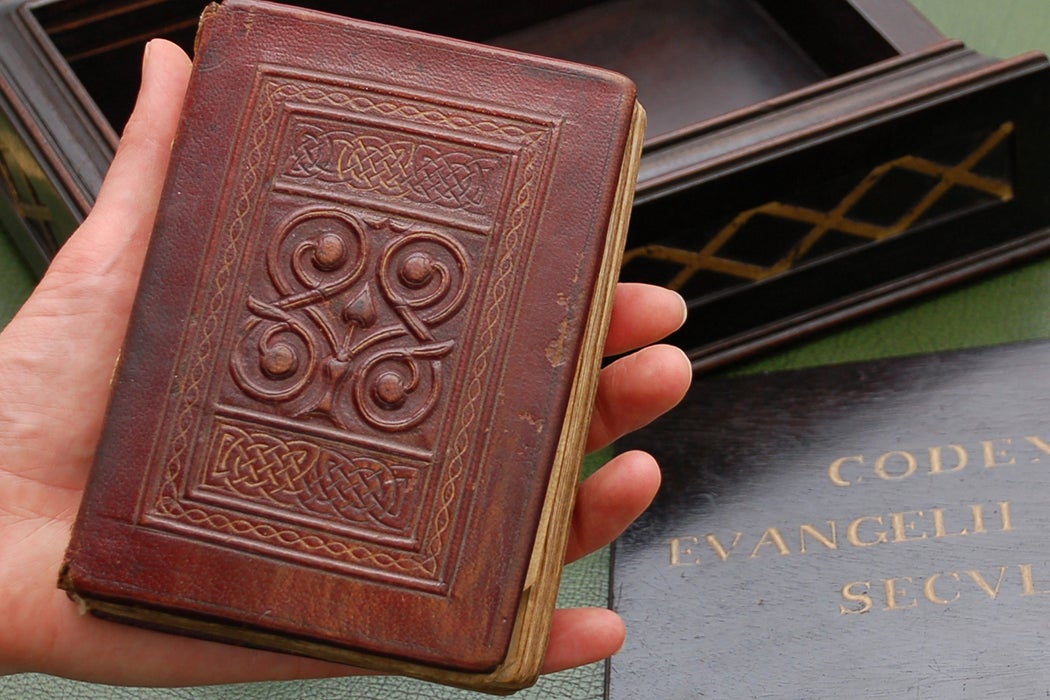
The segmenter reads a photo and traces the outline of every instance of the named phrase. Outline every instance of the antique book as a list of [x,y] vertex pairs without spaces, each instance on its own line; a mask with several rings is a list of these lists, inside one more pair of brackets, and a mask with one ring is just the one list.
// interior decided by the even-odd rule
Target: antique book
[[608,698],[767,697],[816,698],[869,697],[1037,697],[1050,686],[1045,650],[1050,642],[1050,421],[1050,343],[1040,342],[698,382],[681,407],[623,444],[652,450],[664,468],[664,483],[654,505],[615,545],[611,592],[614,605],[631,629],[625,649],[610,662]]
[[208,7],[201,21],[193,74],[171,167],[114,386],[105,429],[59,585],[98,616],[502,693],[533,682],[543,661],[644,131],[644,117],[630,80],[604,70],[263,2],[233,0]]

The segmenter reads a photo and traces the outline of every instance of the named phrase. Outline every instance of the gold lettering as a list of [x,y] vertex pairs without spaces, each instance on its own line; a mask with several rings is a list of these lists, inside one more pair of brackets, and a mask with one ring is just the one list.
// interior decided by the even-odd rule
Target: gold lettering
[[[875,473],[882,479],[887,480],[899,480],[907,478],[914,474],[917,468],[917,462],[915,458],[911,453],[904,451],[892,451],[881,455],[876,461],[874,468]],[[886,466],[887,462],[897,456],[902,457],[904,461],[905,465],[904,471],[899,473],[892,473],[887,471]]]
[[[985,509],[991,506],[984,504],[971,504],[969,508],[973,523],[962,526],[963,511],[945,507],[893,512],[883,515],[869,515],[857,517],[848,522],[845,530],[846,542],[855,547],[866,547],[886,543],[900,543],[987,533],[989,524]],[[722,535],[711,533],[704,536],[674,537],[668,539],[669,564],[673,567],[701,565],[702,561],[713,561],[697,549],[698,544],[706,543],[722,563],[727,561],[745,539],[755,543],[747,556],[743,551],[737,556],[755,559],[766,549],[773,549],[782,556],[793,554],[780,526],[771,526],[762,531],[757,540],[741,531],[732,532],[732,541],[721,541]],[[837,550],[839,546],[839,525],[845,521],[825,520],[821,526],[814,523],[802,523],[798,525],[798,553],[811,553],[823,550]],[[1000,532],[1012,532],[1015,528],[1010,501],[997,502]]]
[[1034,578],[1031,564],[1019,564],[1022,576],[1022,581],[1023,595],[1027,596],[1050,593],[1050,590],[1045,590],[1037,591],[1035,587]]
[[903,511],[890,514],[894,537],[893,542],[901,542],[926,539],[927,535],[924,531],[918,537],[907,537],[907,531],[915,532],[915,522],[911,521],[905,522],[905,516],[913,514],[921,518],[924,514],[923,511]]
[[1001,566],[999,576],[996,584],[993,589],[984,578],[980,571],[975,569],[966,572],[991,599],[996,599],[1004,579],[1007,566]]
[[964,528],[958,532],[950,533],[946,531],[944,520],[944,510],[941,508],[931,508],[934,526],[934,537],[939,538],[953,536],[962,536],[968,534],[968,530]]
[[1025,439],[1027,440],[1036,447],[1045,453],[1050,454],[1050,445],[1040,438],[1036,436],[1027,436]]
[[[850,462],[854,462],[863,465],[864,461],[862,455],[856,455],[841,458],[833,461],[829,467],[828,472],[830,480],[837,486],[850,486],[853,482],[847,480],[842,477],[841,472],[843,464]],[[862,481],[858,477],[857,482]]]
[[734,540],[727,551],[714,534],[706,535],[705,540],[716,553],[723,562],[727,560],[730,554],[738,544],[743,534],[739,531],[735,533]]
[[[860,604],[860,608],[849,608],[840,603],[840,614],[859,614],[869,612],[873,606],[873,601],[871,597],[866,591],[870,589],[871,581],[858,581],[849,583],[843,586],[841,590],[841,595],[845,600]],[[854,589],[858,587],[863,587],[860,592]]]
[[1016,464],[1016,459],[1011,456],[1007,461],[1000,461],[1000,459],[1005,459],[1008,455],[1006,450],[1013,444],[1011,438],[1005,438],[999,441],[1005,445],[1000,448],[996,448],[996,441],[990,440],[982,441],[983,451],[985,462],[985,468],[991,468],[1001,466],[1006,466]]
[[883,520],[881,516],[862,516],[852,521],[847,528],[847,539],[852,545],[860,547],[871,546],[877,544],[887,542],[887,531],[881,531],[876,533],[876,539],[872,541],[861,540],[858,534],[859,529],[862,523],[868,521],[874,522],[881,526],[883,525]]
[[[968,454],[962,446],[955,444],[951,444],[946,446],[939,446],[931,447],[929,451],[930,459],[930,474],[951,473],[964,469],[967,465],[968,461]],[[950,449],[954,451],[956,455],[957,461],[956,465],[947,469],[943,468],[943,462],[942,451],[945,449]]]
[[827,523],[830,529],[830,537],[826,536],[813,525],[803,524],[800,527],[800,552],[805,554],[806,550],[806,537],[807,533],[827,548],[833,550],[837,549],[837,533],[835,521],[828,520]]
[[[936,584],[942,575],[942,573],[935,573],[927,578],[923,587],[925,598],[933,603],[945,605],[949,604],[959,599],[960,594],[957,590],[951,599],[946,599],[939,596],[935,589]],[[955,572],[947,572],[947,575],[959,582],[959,575]]]
[[[673,567],[687,565],[700,565],[700,560],[698,556],[691,561],[688,561],[683,564],[682,555],[692,556],[693,554],[691,547],[682,547],[682,538],[670,538],[670,565]],[[695,537],[684,538],[686,542],[693,544],[699,544],[699,537]]]
[[789,555],[790,552],[782,535],[776,527],[771,527],[766,529],[762,536],[752,551],[750,558],[756,558],[760,549],[764,546],[771,545],[775,546],[780,555]]
[[973,532],[975,534],[985,533],[986,531],[984,520],[983,507],[979,504],[973,504],[971,508],[974,523]]
[[1010,502],[999,502],[1000,510],[1000,515],[1002,527],[1001,529],[1004,533],[1013,530],[1010,511]]
[[898,591],[897,584],[898,581],[910,583],[913,581],[911,577],[902,577],[898,578],[884,579],[884,585],[886,597],[886,606],[885,610],[890,610],[914,608],[918,605],[917,599],[912,598],[909,603],[902,605],[898,602],[898,596],[907,595],[907,591],[902,588]]

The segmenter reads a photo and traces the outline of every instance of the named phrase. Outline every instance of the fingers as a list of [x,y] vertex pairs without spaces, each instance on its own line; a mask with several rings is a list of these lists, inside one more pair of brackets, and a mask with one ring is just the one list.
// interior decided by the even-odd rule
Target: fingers
[[686,316],[686,306],[682,297],[673,291],[647,284],[621,283],[617,286],[605,351],[605,355],[617,355],[658,341],[679,328],[684,323]]
[[549,646],[542,672],[546,674],[598,661],[610,656],[620,649],[625,637],[625,627],[618,614],[603,608],[556,609],[553,620]]
[[666,345],[647,347],[617,360],[602,370],[587,447],[588,452],[606,445],[628,432],[642,427],[677,404],[685,394],[691,381],[692,371],[689,359],[680,349]]
[[655,460],[645,452],[631,451],[615,457],[580,485],[577,495],[566,557],[567,564],[611,542],[648,507],[660,486],[660,470]]

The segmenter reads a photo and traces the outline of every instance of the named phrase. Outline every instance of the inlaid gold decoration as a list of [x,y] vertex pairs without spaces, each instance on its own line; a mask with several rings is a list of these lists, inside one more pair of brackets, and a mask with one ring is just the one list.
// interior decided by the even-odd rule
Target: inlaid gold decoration
[[[35,242],[26,241],[28,249],[39,250],[49,259],[77,226],[77,218],[65,199],[45,172],[45,162],[35,154],[29,143],[1,108],[0,111],[0,223],[0,236],[4,235],[5,228],[17,243],[23,232]],[[32,255],[28,261],[37,273],[41,274],[47,262],[43,259],[37,260]]]
[[[916,155],[906,155],[877,166],[835,206],[827,211],[777,201],[767,202],[737,215],[698,251],[657,244],[642,246],[626,251],[623,262],[624,267],[640,258],[681,265],[681,270],[664,286],[679,291],[699,272],[707,270],[751,281],[759,281],[782,274],[796,266],[818,241],[832,231],[848,234],[867,241],[884,240],[906,232],[953,188],[964,188],[1005,202],[1013,198],[1013,187],[1010,181],[973,172],[974,168],[1002,143],[1014,129],[1013,122],[1006,122],[991,134],[965,158],[955,165],[945,165]],[[726,257],[718,254],[750,221],[759,215],[812,225],[786,254],[768,266]],[[936,179],[927,192],[891,224],[883,225],[850,219],[847,215],[869,192],[892,171],[908,171]]]
[[18,155],[4,144],[0,142],[0,184],[9,196],[17,214],[24,219],[34,222],[47,231],[50,237],[50,226],[53,218],[49,209],[41,200],[27,174],[26,170],[36,164],[26,164],[18,162]]

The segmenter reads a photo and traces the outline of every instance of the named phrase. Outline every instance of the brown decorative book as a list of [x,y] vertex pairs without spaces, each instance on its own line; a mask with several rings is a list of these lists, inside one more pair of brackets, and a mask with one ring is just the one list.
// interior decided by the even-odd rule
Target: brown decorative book
[[209,7],[201,21],[194,70],[166,188],[114,386],[105,429],[59,585],[99,616],[207,638],[295,653],[495,692],[510,691],[534,681],[544,655],[644,130],[644,113],[627,78],[602,70],[264,2],[233,0]]

